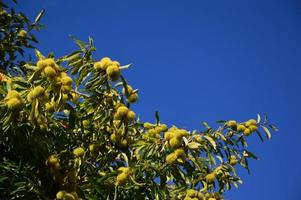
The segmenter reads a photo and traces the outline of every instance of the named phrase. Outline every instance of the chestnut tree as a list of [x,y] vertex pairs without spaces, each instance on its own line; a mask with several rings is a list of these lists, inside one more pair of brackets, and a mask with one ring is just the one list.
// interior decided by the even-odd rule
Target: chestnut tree
[[92,55],[96,50],[91,37],[87,43],[73,38],[78,47],[76,51],[61,57],[35,49],[35,59],[31,60],[15,55],[24,53],[26,48],[34,48],[28,43],[37,41],[30,31],[34,28],[39,29],[38,22],[43,12],[40,13],[34,23],[30,23],[24,14],[17,13],[1,2],[1,30],[0,57],[1,61],[0,98],[0,199],[138,199],[149,199],[222,200],[224,192],[238,186],[242,181],[236,172],[238,165],[249,171],[248,160],[257,157],[247,149],[247,138],[251,135],[257,135],[263,140],[262,132],[270,139],[271,135],[270,130],[277,130],[275,126],[269,124],[266,117],[239,121],[231,120],[218,121],[213,127],[204,122],[201,130],[187,130],[175,125],[167,126],[156,113],[153,122],[142,122],[131,106],[139,101],[138,89],[127,81],[122,72],[131,66],[107,57],[99,58]]

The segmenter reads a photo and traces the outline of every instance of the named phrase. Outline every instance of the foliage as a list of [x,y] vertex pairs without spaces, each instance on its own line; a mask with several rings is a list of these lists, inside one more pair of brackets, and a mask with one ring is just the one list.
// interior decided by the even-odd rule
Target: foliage
[[[239,165],[249,170],[248,159],[257,157],[247,149],[247,137],[256,133],[262,141],[262,130],[269,139],[271,135],[269,130],[277,128],[258,116],[256,120],[252,119],[240,123],[233,120],[218,121],[218,128],[213,128],[204,122],[204,129],[191,131],[174,126],[168,126],[160,121],[158,112],[154,123],[140,121],[131,106],[138,101],[138,90],[131,87],[122,75],[122,71],[128,69],[131,65],[123,65],[107,57],[99,59],[93,57],[93,53],[96,49],[90,37],[88,44],[73,38],[79,49],[66,56],[57,58],[52,54],[45,56],[40,51],[35,50],[37,61],[24,63],[23,68],[26,73],[22,76],[8,74],[8,80],[0,83],[0,138],[1,152],[0,179],[0,193],[1,199],[131,199],[191,199],[218,200],[223,199],[223,193],[242,182],[235,170]],[[15,56],[8,64],[15,67]]]
[[24,73],[21,66],[26,62],[22,59],[19,59],[20,56],[24,56],[25,50],[29,48],[34,48],[33,44],[38,42],[34,35],[32,33],[33,30],[39,30],[42,26],[39,22],[44,12],[43,10],[40,12],[34,22],[31,23],[27,16],[20,12],[16,12],[15,9],[11,8],[0,0],[0,61],[0,72],[4,72],[8,70],[12,71],[15,70],[15,73]]

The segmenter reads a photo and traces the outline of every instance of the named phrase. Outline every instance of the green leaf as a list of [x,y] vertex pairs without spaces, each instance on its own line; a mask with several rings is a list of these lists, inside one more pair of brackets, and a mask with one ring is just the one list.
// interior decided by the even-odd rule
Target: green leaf
[[203,122],[202,123],[205,127],[207,129],[211,129],[211,127],[207,124],[209,123]]
[[195,150],[200,148],[201,145],[199,143],[195,142],[191,142],[189,143],[188,144],[188,148],[191,149]]
[[204,135],[204,137],[207,141],[208,140],[215,150],[216,150],[216,146],[217,146],[215,141],[209,136]]
[[257,129],[256,132],[261,141],[264,142],[263,138],[262,138],[261,134]]
[[225,136],[219,131],[218,131],[214,133],[220,136],[222,140],[227,142],[227,140]]
[[120,66],[119,70],[120,68],[120,70],[127,69],[133,64],[127,64],[129,65]]
[[261,126],[265,132],[268,139],[271,139],[271,134],[267,127],[266,127],[262,125]]
[[45,57],[39,50],[35,49],[35,54],[38,59],[45,59]]
[[45,9],[42,9],[35,19],[34,24],[38,23],[44,14],[45,13]]
[[264,123],[266,123],[268,119],[268,117],[265,113],[264,115]]
[[82,51],[79,50],[79,51],[72,52],[72,53],[59,59],[59,61],[64,62],[66,61],[70,63],[69,64],[70,65],[71,65],[70,62],[71,63],[75,61],[76,60],[80,59],[80,54],[81,56]]
[[279,131],[279,130],[275,125],[269,124],[268,126],[274,131]]
[[126,154],[122,152],[121,154],[123,157],[125,162],[128,163],[129,162],[128,158]]
[[236,143],[241,142],[241,144],[243,147],[247,147],[248,146],[246,141],[244,137],[242,136],[240,136],[237,141]]
[[82,51],[85,51],[86,47],[85,49],[86,45],[83,41],[77,39],[71,35],[68,36],[79,46]]
[[28,82],[31,82],[35,80],[40,74],[40,72],[36,71],[28,78]]
[[129,96],[129,93],[127,85],[128,87],[128,85],[124,77],[122,76],[121,75],[122,84],[125,91],[125,95],[128,96]]
[[159,112],[157,111],[155,112],[156,124],[159,124],[160,122]]
[[243,152],[243,156],[246,157],[250,157],[255,159],[258,160],[258,157],[256,155],[249,151],[245,150]]
[[259,114],[257,114],[257,123],[258,125],[261,121],[261,118]]
[[93,42],[93,38],[89,36],[89,45],[92,46],[93,46],[94,40]]

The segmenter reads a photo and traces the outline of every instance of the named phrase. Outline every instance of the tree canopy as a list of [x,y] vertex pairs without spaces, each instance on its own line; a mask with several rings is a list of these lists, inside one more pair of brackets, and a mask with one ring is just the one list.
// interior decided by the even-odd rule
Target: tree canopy
[[54,53],[46,53],[35,49],[35,59],[26,59],[27,48],[34,48],[33,44],[37,41],[31,32],[42,27],[39,21],[44,12],[43,10],[32,23],[25,15],[1,3],[0,19],[1,25],[0,62],[1,66],[0,87],[0,195],[1,199],[148,199],[223,200],[223,193],[243,182],[236,173],[236,169],[239,165],[249,171],[248,160],[258,158],[247,149],[247,138],[255,133],[263,142],[262,132],[271,139],[270,130],[278,130],[275,126],[268,123],[266,116],[261,119],[260,115],[246,121],[224,120],[217,121],[217,125],[212,126],[204,122],[201,130],[187,130],[175,125],[167,126],[160,118],[156,111],[153,122],[142,122],[131,107],[139,101],[138,88],[129,84],[122,72],[129,69],[130,65],[122,63],[108,57],[100,58],[94,57],[95,48],[92,37],[86,42],[72,38],[79,48],[66,56],[57,57]]

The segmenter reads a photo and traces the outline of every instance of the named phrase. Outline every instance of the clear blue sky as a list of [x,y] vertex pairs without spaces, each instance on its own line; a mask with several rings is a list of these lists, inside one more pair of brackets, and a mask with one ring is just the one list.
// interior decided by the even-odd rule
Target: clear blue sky
[[221,1],[213,0],[183,0],[179,1],[155,0],[112,0],[108,1],[76,0],[46,0],[41,1],[33,0],[29,1],[20,1],[18,8],[33,17],[42,8],[46,8],[46,14],[42,22],[48,27],[38,34],[39,47],[44,54],[54,50],[59,57],[76,48],[68,37],[68,33],[85,41],[89,35],[93,37],[98,50],[96,54],[99,58],[109,56],[124,64],[133,63],[133,68],[125,73],[129,82],[140,90],[140,103],[134,108],[143,120],[153,120],[155,111],[160,110],[161,119],[169,125],[174,124],[191,129],[198,129],[202,120],[212,124],[219,119],[236,119],[242,121],[256,116],[257,113],[268,114],[270,121],[278,125],[281,131],[273,135],[273,139],[262,144],[256,137],[251,137],[250,149],[258,155],[261,160],[251,162],[251,176],[244,171],[240,173],[245,183],[237,190],[226,193],[227,200],[252,200],[256,199],[267,200],[292,200],[301,199],[300,189],[301,163],[300,149],[301,139],[300,125],[301,117],[301,77],[301,2],[297,0],[254,0],[250,1],[234,0]]

